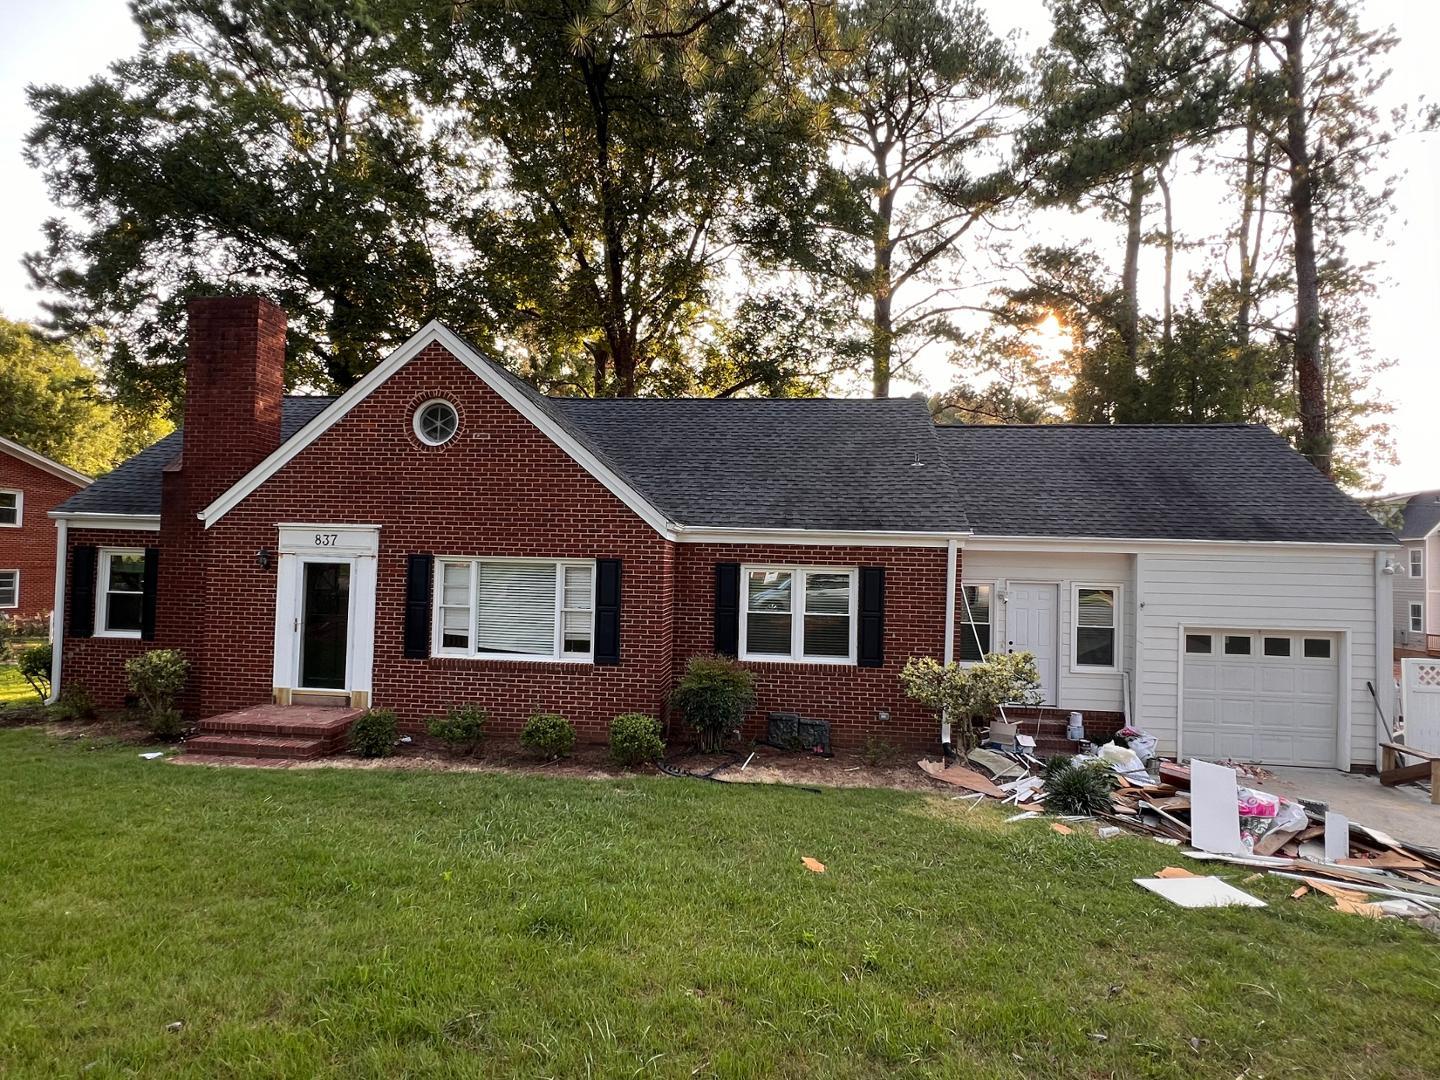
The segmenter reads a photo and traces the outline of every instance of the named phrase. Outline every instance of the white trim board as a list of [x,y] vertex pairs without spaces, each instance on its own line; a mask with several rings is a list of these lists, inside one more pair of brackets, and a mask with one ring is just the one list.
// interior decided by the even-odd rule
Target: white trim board
[[313,442],[339,422],[391,376],[431,344],[439,344],[625,504],[663,536],[670,537],[671,523],[665,515],[583,446],[456,335],[436,321],[431,321],[319,414],[297,434],[275,450],[198,514],[207,530]]
[[50,474],[73,483],[82,489],[93,483],[93,478],[61,464],[20,444],[0,436],[0,452],[5,452]]
[[1218,553],[1262,550],[1329,553],[1351,551],[1358,553],[1377,550],[1394,550],[1402,545],[1365,543],[1350,544],[1295,541],[1252,541],[1197,539],[1178,539],[994,536],[970,535],[965,545],[970,551],[984,552],[1050,551],[1076,553],[1116,554],[1163,553],[1177,550],[1212,549]]
[[70,529],[84,529],[158,532],[160,528],[160,515],[143,515],[70,512],[51,511],[48,516],[59,524],[67,524]]

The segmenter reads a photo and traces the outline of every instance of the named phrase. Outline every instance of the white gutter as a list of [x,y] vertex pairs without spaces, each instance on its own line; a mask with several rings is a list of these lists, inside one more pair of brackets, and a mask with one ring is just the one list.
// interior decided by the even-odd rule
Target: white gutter
[[65,632],[64,610],[67,558],[67,521],[63,518],[56,521],[57,535],[57,547],[54,600],[51,621],[52,666],[51,671],[51,692],[45,703],[52,704],[58,700],[61,677],[64,632]]
[[[944,638],[944,664],[948,666],[954,659],[955,603],[957,587],[957,569],[959,541],[952,537],[947,543],[947,575]],[[948,717],[942,713],[941,724],[941,745],[949,744],[951,737],[951,725]]]

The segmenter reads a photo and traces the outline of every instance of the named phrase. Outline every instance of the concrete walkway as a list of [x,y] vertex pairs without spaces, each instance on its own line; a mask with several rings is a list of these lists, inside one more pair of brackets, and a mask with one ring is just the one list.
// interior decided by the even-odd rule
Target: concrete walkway
[[1397,839],[1440,850],[1440,805],[1431,805],[1428,788],[1412,785],[1390,788],[1381,786],[1375,776],[1315,768],[1266,766],[1275,777],[1256,785],[1263,790],[1292,799],[1302,798],[1327,803],[1330,809],[1345,814],[1351,821],[1388,833]]

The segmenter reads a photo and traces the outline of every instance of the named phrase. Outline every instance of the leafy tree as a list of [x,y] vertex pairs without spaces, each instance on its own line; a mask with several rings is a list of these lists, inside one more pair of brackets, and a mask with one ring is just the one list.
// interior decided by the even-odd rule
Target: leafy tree
[[132,8],[145,38],[139,52],[79,88],[31,87],[30,100],[40,119],[28,137],[28,158],[45,173],[54,201],[72,213],[47,223],[47,248],[27,258],[35,282],[60,296],[49,308],[56,327],[70,335],[102,330],[107,378],[124,400],[162,402],[179,409],[185,302],[193,295],[259,289],[285,307],[290,320],[288,381],[337,390],[353,383],[400,334],[433,314],[481,336],[490,322],[483,277],[465,274],[442,254],[460,242],[448,224],[475,188],[476,165],[459,161],[423,124],[411,90],[423,58],[408,21],[413,6],[400,0],[140,0]]
[[[1023,70],[1008,43],[993,35],[983,14],[968,0],[848,0],[838,8],[839,32],[851,48],[821,75],[819,91],[831,119],[829,134],[841,159],[838,169],[823,176],[812,194],[815,215],[790,237],[791,255],[805,269],[837,279],[868,308],[869,362],[873,396],[888,396],[892,377],[903,372],[917,350],[946,336],[952,283],[944,272],[952,268],[957,246],[972,228],[1012,200],[1017,189],[1007,150],[1024,83]],[[917,295],[902,305],[898,298],[902,291]]]
[[94,475],[107,471],[120,461],[164,435],[171,427],[166,421],[130,413],[110,400],[93,372],[68,345],[48,340],[29,325],[0,318],[0,434],[81,472]]

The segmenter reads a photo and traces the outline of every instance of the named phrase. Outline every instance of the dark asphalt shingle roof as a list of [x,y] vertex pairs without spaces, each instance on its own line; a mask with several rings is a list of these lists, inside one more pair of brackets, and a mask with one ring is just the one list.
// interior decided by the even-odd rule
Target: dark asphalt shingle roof
[[956,492],[977,535],[1174,539],[1330,543],[1395,543],[1393,534],[1323,476],[1265,425],[1230,425],[1105,426],[1101,425],[952,426],[936,429],[955,479]]
[[672,520],[685,525],[736,528],[965,532],[968,527],[924,401],[916,399],[555,399],[549,400],[605,459]]
[[1399,532],[1401,539],[1408,540],[1419,540],[1427,536],[1440,522],[1440,490],[1415,493],[1409,497],[1403,508],[1403,523]]
[[[160,514],[163,469],[181,452],[184,431],[177,430],[124,462],[55,509],[65,513]],[[281,442],[288,441],[335,399],[323,396],[288,396],[282,402]]]

